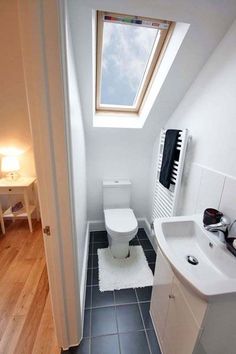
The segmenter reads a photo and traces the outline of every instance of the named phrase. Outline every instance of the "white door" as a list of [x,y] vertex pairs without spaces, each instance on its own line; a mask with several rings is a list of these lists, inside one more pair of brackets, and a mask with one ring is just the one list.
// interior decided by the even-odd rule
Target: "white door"
[[169,354],[192,354],[200,329],[184,296],[179,285],[179,281],[174,277],[173,281],[172,292],[172,296],[169,301],[168,313],[167,315],[163,343],[164,353]]
[[34,148],[42,221],[43,227],[50,226],[50,235],[44,235],[48,271],[53,311],[59,345],[65,349],[72,345],[78,344],[82,336],[79,293],[78,288],[78,271],[75,253],[69,184],[69,179],[66,137],[65,128],[64,104],[61,59],[60,54],[60,36],[58,16],[58,4],[56,0],[19,0],[19,20],[26,88],[29,112]]
[[151,312],[152,316],[161,346],[163,347],[163,342],[166,320],[168,312],[169,302],[169,296],[172,291],[172,283],[174,275],[167,261],[159,249],[158,250],[156,265],[155,270],[153,289],[152,291],[151,308]]

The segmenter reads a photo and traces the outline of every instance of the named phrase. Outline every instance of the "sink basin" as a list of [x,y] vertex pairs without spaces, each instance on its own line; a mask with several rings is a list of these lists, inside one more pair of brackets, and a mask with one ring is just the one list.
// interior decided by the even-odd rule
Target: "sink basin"
[[211,296],[229,293],[236,293],[236,258],[227,250],[225,245],[215,235],[210,232],[205,230],[202,224],[202,215],[187,216],[156,219],[154,222],[154,228],[158,243],[161,250],[170,263],[176,275],[186,281],[200,293],[205,296]]

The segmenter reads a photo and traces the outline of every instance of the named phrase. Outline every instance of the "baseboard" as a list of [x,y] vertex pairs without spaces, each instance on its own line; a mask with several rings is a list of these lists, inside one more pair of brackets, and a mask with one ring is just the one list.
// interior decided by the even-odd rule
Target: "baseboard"
[[89,233],[90,233],[89,227],[89,223],[87,221],[86,233],[85,238],[85,243],[84,258],[83,263],[82,274],[80,284],[81,284],[80,291],[80,301],[81,311],[82,327],[83,329],[84,317],[85,301],[86,293],[87,273],[87,269],[89,253],[89,243],[90,237]]
[[[28,220],[27,217],[28,216],[16,216],[16,219],[14,220]],[[4,220],[13,220],[13,217],[9,216],[4,216]],[[41,217],[40,216],[38,220],[36,216],[34,216],[30,219],[33,221],[33,220],[40,221],[41,221]]]
[[157,251],[157,243],[155,234],[151,227],[150,223],[148,222],[147,218],[140,218],[139,220],[138,218],[138,223],[139,227],[145,228],[144,229],[156,253]]
[[151,229],[148,222],[146,218],[140,218],[136,219],[138,220],[138,226],[139,228],[143,228],[145,231],[148,237],[150,238],[151,234]]
[[88,221],[89,226],[89,230],[90,232],[97,231],[104,231],[105,229],[105,224],[104,220],[92,220]]

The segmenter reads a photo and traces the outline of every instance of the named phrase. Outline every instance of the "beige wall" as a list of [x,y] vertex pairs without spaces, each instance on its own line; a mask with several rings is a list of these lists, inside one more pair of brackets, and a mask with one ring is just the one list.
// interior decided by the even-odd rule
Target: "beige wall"
[[12,146],[24,150],[24,152],[20,157],[21,171],[19,172],[23,175],[34,175],[35,173],[33,152],[32,148],[32,144],[27,107],[26,93],[24,83],[23,67],[20,43],[19,26],[17,8],[17,0],[5,0],[0,2],[0,89],[0,149]]

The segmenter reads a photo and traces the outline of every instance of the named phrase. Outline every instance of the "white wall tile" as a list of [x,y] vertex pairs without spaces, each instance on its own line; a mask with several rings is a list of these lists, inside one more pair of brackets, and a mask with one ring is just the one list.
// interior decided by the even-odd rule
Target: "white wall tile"
[[[236,219],[236,178],[226,176],[219,172],[207,168],[195,163],[191,163],[189,171],[183,178],[182,191],[180,201],[180,210],[179,215],[190,215],[196,213],[202,213],[208,207],[212,207],[221,211],[233,221]],[[236,235],[236,222],[232,230],[232,234]]]
[[[226,215],[230,217],[231,221],[235,220],[236,218],[236,178],[226,177],[223,191],[219,209]],[[236,224],[232,229],[233,234],[236,234]]]
[[197,213],[203,213],[203,211],[207,208],[211,207],[217,209],[219,209],[220,202],[224,184],[225,179],[224,175],[215,171],[209,170],[205,168],[202,168],[201,180],[199,188],[195,211]]

